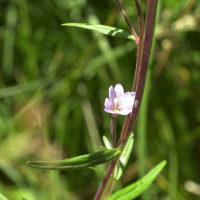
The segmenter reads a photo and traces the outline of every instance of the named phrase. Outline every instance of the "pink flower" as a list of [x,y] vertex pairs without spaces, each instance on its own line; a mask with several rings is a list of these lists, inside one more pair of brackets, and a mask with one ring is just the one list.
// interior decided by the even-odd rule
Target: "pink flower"
[[105,111],[112,114],[113,116],[117,116],[118,114],[123,115],[127,115],[132,112],[132,109],[135,97],[135,92],[128,92],[124,93],[124,90],[121,84],[116,84],[115,88],[113,90],[113,86],[110,86],[109,91],[109,100],[107,97],[105,100],[105,104],[104,102],[105,107],[104,111]]

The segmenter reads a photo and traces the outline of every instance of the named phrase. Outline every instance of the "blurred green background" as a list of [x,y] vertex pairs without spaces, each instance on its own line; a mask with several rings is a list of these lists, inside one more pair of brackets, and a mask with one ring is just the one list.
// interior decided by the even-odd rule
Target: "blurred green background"
[[[0,200],[81,200],[88,200],[93,198],[103,177],[88,169],[69,171],[51,171],[34,169],[24,165],[27,160],[45,160],[67,158],[99,151],[103,135],[109,136],[110,115],[104,112],[104,101],[108,94],[109,86],[121,83],[127,92],[131,90],[134,76],[136,57],[136,46],[134,42],[125,39],[106,36],[87,30],[70,27],[61,27],[62,23],[72,22],[110,25],[129,31],[114,1],[108,0],[45,0],[40,1],[30,0],[0,0],[0,168]],[[168,164],[149,189],[138,199],[149,200],[200,200],[200,25],[200,0],[159,0],[156,28],[150,65],[144,98],[136,126],[134,127],[135,143],[129,164],[120,182],[116,185],[117,190],[135,181],[159,162],[166,159]],[[138,32],[137,15],[134,1],[124,1],[123,6],[134,27]],[[125,117],[118,116],[117,132],[119,136]],[[142,0],[142,7],[145,14],[146,8],[146,1]],[[101,168],[105,170],[108,165],[104,164]]]

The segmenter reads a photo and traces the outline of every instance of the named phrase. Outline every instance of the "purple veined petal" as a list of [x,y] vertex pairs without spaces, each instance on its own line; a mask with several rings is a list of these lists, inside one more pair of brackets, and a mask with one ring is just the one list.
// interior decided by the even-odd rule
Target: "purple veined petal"
[[114,106],[114,99],[117,98],[117,95],[114,89],[113,90],[113,86],[110,86],[109,91],[109,97],[111,105],[112,106]]
[[105,100],[105,104],[104,102],[105,109],[110,110],[111,110],[110,101],[107,97]]
[[121,84],[116,84],[115,88],[114,89],[116,93],[117,97],[118,98],[119,98],[124,95],[124,90]]

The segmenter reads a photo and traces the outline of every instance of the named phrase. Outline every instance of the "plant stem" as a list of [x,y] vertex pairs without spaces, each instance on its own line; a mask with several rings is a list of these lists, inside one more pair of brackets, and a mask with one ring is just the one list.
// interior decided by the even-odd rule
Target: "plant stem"
[[[135,92],[137,87],[139,76],[139,72],[141,67],[142,51],[144,36],[144,22],[142,12],[141,6],[139,1],[137,0],[135,0],[135,2],[138,14],[139,31],[139,39],[137,51],[137,55],[136,68],[134,80],[133,87],[132,91]],[[121,134],[120,140],[118,144],[119,144],[120,147],[122,143],[123,138],[124,140],[125,133],[123,133],[123,135]],[[123,131],[125,126],[127,132],[128,125],[126,124],[124,124]],[[128,118],[130,121],[130,116],[129,114],[126,118],[125,123]],[[127,142],[125,141],[124,141],[125,143]],[[133,125],[134,127],[134,124]]]
[[[129,115],[128,115],[124,124],[123,130],[122,133],[124,136],[124,138],[120,138],[121,142],[119,143],[118,147],[123,149],[124,145],[125,145],[128,138],[129,137],[136,120],[141,102],[145,85],[146,76],[148,68],[148,64],[150,55],[151,46],[154,30],[154,25],[156,17],[157,0],[148,0],[147,13],[146,18],[146,22],[145,37],[143,37],[143,23],[141,11],[140,6],[138,0],[135,0],[137,9],[138,9],[139,24],[140,28],[140,38],[142,38],[139,42],[138,49],[140,45],[140,50],[137,51],[137,64],[136,62],[137,67],[136,72],[138,69],[138,74],[136,74],[136,81],[134,81],[133,89],[136,88],[136,94],[135,101],[133,107],[132,112],[129,120]],[[114,159],[113,159],[110,165],[101,185],[95,197],[95,200],[99,200],[109,179],[109,178],[113,171],[115,167],[115,165],[119,157],[118,157]],[[124,135],[124,131],[126,131],[126,134]],[[122,12],[122,9],[119,10]],[[115,1],[119,3],[117,0]]]
[[112,116],[111,121],[110,127],[111,135],[111,140],[112,148],[115,148],[116,146],[116,117]]
[[131,25],[127,17],[125,12],[122,7],[119,1],[120,0],[116,0],[116,2],[122,15],[124,18],[131,31],[132,34],[135,38],[136,45],[137,44],[139,43],[139,38],[137,34]]
[[130,118],[130,114],[128,114],[125,120],[123,128],[121,133],[120,138],[117,145],[118,147],[119,145],[122,141],[127,131],[127,129],[129,122]]
[[[137,52],[137,57],[136,68],[134,80],[133,87],[132,91],[135,92],[136,90],[139,74],[140,67],[141,61],[141,57],[142,47],[144,35],[144,28],[143,26],[144,22],[142,13],[141,6],[138,0],[135,0],[135,2],[138,14],[139,31],[139,38]],[[126,133],[128,126],[130,118],[130,114],[126,116],[125,122],[123,128],[118,145],[121,143]]]
[[143,17],[142,13],[141,6],[138,0],[135,0],[135,2],[137,9],[138,14],[139,30],[139,39],[137,51],[137,56],[136,69],[135,74],[133,87],[132,91],[135,92],[136,90],[137,85],[138,81],[140,67],[141,61],[142,48],[144,36],[144,32],[143,23],[144,25]]
[[110,176],[112,173],[115,167],[116,163],[118,159],[118,157],[117,157],[113,159],[108,169],[104,178],[98,191],[97,192],[96,196],[95,196],[94,200],[98,200],[100,199],[106,185],[110,177]]
[[154,27],[156,16],[157,0],[149,0],[148,2],[146,20],[146,24],[144,40],[142,52],[140,68],[139,72],[139,76],[137,85],[136,90],[136,95],[132,111],[130,118],[130,121],[127,130],[127,132],[121,145],[119,146],[123,146],[123,144],[125,144],[131,132],[136,120],[141,102],[145,85],[147,71],[148,69],[148,64],[150,56],[151,47],[153,36],[154,31]]

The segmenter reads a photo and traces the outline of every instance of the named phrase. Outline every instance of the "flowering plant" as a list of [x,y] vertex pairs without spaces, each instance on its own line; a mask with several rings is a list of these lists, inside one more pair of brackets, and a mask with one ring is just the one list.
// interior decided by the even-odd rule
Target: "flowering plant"
[[[105,176],[95,197],[95,200],[104,199],[114,200],[121,199],[132,200],[140,194],[146,189],[147,189],[152,182],[165,165],[167,163],[164,161],[159,164],[143,178],[135,183],[111,195],[115,183],[121,176],[129,158],[133,145],[133,135],[132,130],[136,120],[143,95],[150,54],[156,14],[157,0],[148,0],[148,3],[146,17],[145,32],[144,29],[144,25],[141,6],[140,5],[139,0],[135,0],[135,2],[138,14],[139,28],[139,37],[131,25],[127,17],[118,0],[115,0],[121,12],[131,31],[131,34],[118,28],[101,25],[75,24],[71,23],[62,25],[71,26],[75,26],[94,30],[109,35],[134,40],[137,46],[137,59],[135,75],[132,91],[124,93],[124,90],[121,84],[117,84],[114,88],[110,85],[109,92],[109,98],[105,98],[105,111],[112,114],[111,118],[110,133],[111,137],[110,142],[104,137],[105,147],[102,147],[103,151],[80,156],[74,158],[62,160],[48,161],[30,161],[26,164],[30,166],[41,169],[51,169],[55,170],[72,169],[77,169],[89,167],[111,161],[111,163],[106,173],[102,172]],[[126,115],[125,122],[118,142],[116,146],[116,117],[119,115]]]

